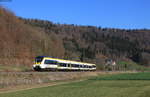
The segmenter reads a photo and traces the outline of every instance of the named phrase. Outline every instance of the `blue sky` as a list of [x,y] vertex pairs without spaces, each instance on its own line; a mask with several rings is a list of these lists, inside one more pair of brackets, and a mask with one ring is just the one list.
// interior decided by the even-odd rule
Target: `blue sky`
[[10,2],[0,2],[0,4],[4,6],[12,11],[18,16],[24,17],[27,18],[35,18],[40,19],[49,20],[55,23],[66,24],[88,25],[114,28],[133,29],[140,29],[145,28],[150,29],[150,0],[13,0]]

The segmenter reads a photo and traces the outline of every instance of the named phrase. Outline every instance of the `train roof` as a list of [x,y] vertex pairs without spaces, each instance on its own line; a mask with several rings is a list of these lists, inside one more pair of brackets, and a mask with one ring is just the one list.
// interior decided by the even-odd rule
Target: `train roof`
[[62,59],[52,57],[48,56],[38,56],[35,58],[46,58],[59,61],[63,62],[68,63],[81,64],[93,65],[97,65],[96,64],[88,63],[75,61]]

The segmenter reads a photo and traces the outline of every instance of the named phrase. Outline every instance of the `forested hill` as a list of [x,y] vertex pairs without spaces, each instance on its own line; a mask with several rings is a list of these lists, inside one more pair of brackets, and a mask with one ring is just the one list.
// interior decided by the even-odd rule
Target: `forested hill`
[[[20,19],[25,22],[24,23],[33,27],[35,27],[41,30],[48,35],[52,36],[53,38],[57,39],[62,42],[61,43],[64,49],[63,50],[64,54],[62,57],[63,58],[75,60],[87,61],[96,62],[104,62],[104,59],[110,58],[116,60],[131,60],[144,65],[150,64],[149,57],[150,59],[150,38],[149,40],[150,34],[150,30],[142,29],[144,30],[129,30],[104,28],[91,26],[83,26],[73,25],[59,24],[55,24],[49,21],[40,20],[36,19]],[[49,46],[53,48],[53,45],[45,44],[47,45],[44,46],[49,47]],[[52,56],[61,57],[55,54]],[[47,55],[48,53],[51,50],[48,50]]]
[[39,55],[43,55],[73,60],[96,63],[97,64],[103,64],[108,57],[117,61],[120,60],[133,61],[138,63],[142,65],[146,65],[150,64],[150,38],[149,40],[150,34],[150,30],[145,29],[139,30],[129,30],[119,29],[105,28],[90,26],[71,25],[61,24],[56,24],[49,21],[34,19],[26,19],[17,17],[11,12],[3,8],[0,8],[0,45],[1,43],[0,50],[0,64],[27,64],[31,65],[34,57]]

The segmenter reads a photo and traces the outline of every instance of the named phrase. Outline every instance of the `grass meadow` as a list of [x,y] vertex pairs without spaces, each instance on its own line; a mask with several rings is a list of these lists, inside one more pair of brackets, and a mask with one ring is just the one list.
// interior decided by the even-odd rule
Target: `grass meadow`
[[51,86],[39,88],[37,88],[26,90],[14,92],[6,93],[2,93],[1,92],[0,97],[150,97],[150,73],[146,72],[147,73],[139,73],[117,74],[109,75],[94,77],[87,80],[82,81],[78,82],[74,82],[60,85]]

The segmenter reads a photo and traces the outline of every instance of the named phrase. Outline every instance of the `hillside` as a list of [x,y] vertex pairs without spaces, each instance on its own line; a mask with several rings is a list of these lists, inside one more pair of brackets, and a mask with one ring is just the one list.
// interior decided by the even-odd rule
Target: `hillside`
[[65,53],[63,57],[63,58],[75,60],[79,60],[83,61],[92,62],[103,63],[105,59],[110,58],[116,60],[130,60],[138,63],[143,65],[147,65],[150,64],[149,62],[150,54],[150,38],[149,40],[150,34],[150,30],[145,29],[137,30],[133,30],[115,29],[105,28],[90,26],[69,25],[63,24],[55,24],[51,22],[42,20],[34,19],[24,19],[20,18],[20,20],[24,21],[24,23],[33,27],[37,27],[42,30],[48,35],[56,36],[59,40],[63,41],[63,46],[65,49]]
[[42,55],[50,56],[54,57],[67,59],[95,63],[99,65],[105,63],[105,59],[109,58],[113,59],[117,61],[126,61],[135,62],[142,65],[150,65],[150,38],[149,40],[150,34],[150,30],[146,29],[136,30],[114,29],[110,28],[104,28],[91,26],[87,26],[60,24],[56,24],[49,21],[44,20],[32,19],[26,19],[19,17],[15,16],[15,14],[0,6],[0,64],[9,65],[25,65],[31,66],[33,63],[33,59],[35,56]]
[[60,57],[62,53],[58,51],[61,51],[56,48],[60,48],[63,52],[63,48],[61,47],[61,43],[60,45],[55,44],[55,48],[57,49],[51,49],[51,47],[48,47],[48,48],[44,46],[46,43],[50,45],[54,45],[54,41],[56,43],[60,41],[56,39],[52,40],[50,35],[47,36],[47,34],[41,30],[28,25],[24,24],[24,22],[20,20],[11,12],[6,9],[1,7],[0,10],[0,64],[13,65],[32,65],[33,63],[33,58],[38,55],[42,55],[46,54],[45,48],[48,50],[46,51],[50,51],[49,53],[57,52]]

